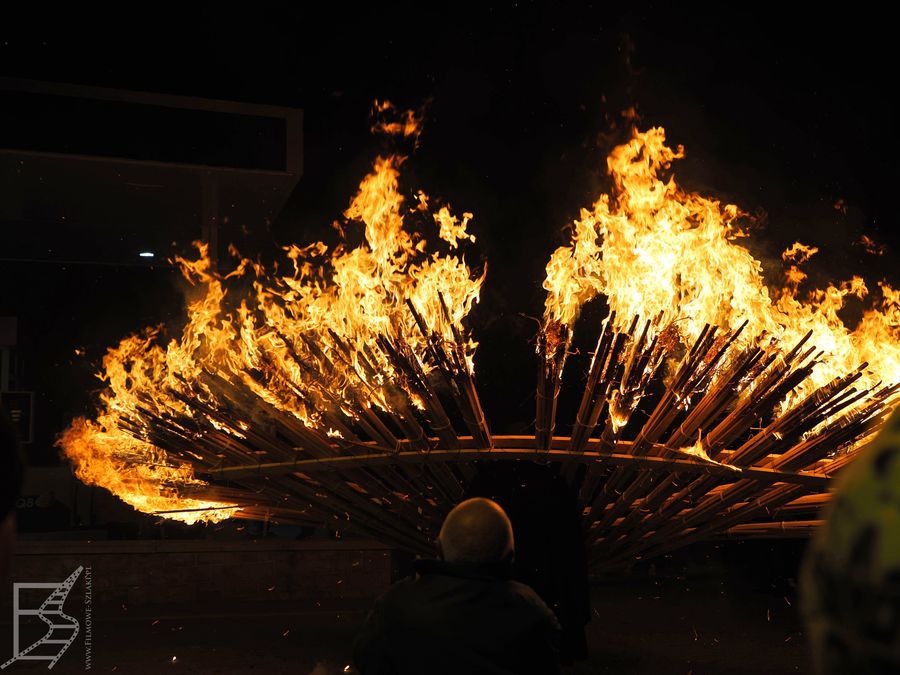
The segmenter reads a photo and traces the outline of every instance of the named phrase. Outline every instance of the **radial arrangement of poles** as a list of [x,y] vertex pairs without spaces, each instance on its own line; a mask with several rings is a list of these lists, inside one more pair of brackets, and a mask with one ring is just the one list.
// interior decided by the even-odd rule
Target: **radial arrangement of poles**
[[[840,453],[875,431],[885,419],[900,385],[894,383],[867,389],[857,387],[867,363],[798,399],[789,395],[810,377],[814,367],[825,355],[811,345],[811,332],[786,351],[759,336],[742,342],[747,323],[728,333],[708,324],[681,357],[670,328],[655,326],[659,318],[641,323],[635,316],[626,330],[614,331],[615,314],[604,321],[588,372],[567,451],[582,453],[589,439],[595,438],[600,455],[616,451],[634,458],[691,456],[710,466],[729,468],[708,473],[661,471],[635,464],[596,461],[578,465],[569,463],[563,470],[579,496],[592,563],[599,568],[613,568],[663,553],[699,539],[720,536],[765,536],[808,532],[816,521],[802,520],[828,499],[822,486],[755,480],[748,468],[831,476],[853,456]],[[559,391],[560,372],[542,365],[539,377],[538,391],[538,418],[542,415],[540,391]],[[544,361],[559,362],[564,358],[550,352],[541,355]],[[535,443],[539,450],[548,444],[538,429]],[[660,367],[665,360],[671,366],[663,377]],[[544,422],[551,429],[556,422],[551,414]]]
[[[428,344],[426,356],[416,354],[397,326],[390,335],[382,333],[361,349],[354,349],[332,331],[327,337],[328,349],[323,348],[322,336],[301,334],[292,339],[273,329],[258,349],[259,368],[251,369],[206,366],[190,381],[182,377],[161,398],[176,405],[161,405],[158,399],[137,407],[132,416],[119,414],[117,424],[137,439],[163,449],[171,466],[190,466],[197,477],[226,476],[203,485],[172,483],[171,490],[179,497],[237,505],[241,517],[327,526],[337,530],[354,529],[408,550],[427,551],[446,508],[461,499],[473,469],[465,463],[422,462],[322,472],[333,460],[374,455],[393,457],[407,451],[426,457],[434,449],[460,449],[460,429],[465,435],[467,447],[489,452],[492,440],[465,356],[465,336],[457,329],[449,341],[428,325],[411,300],[405,305]],[[299,369],[313,378],[342,378],[340,399],[331,387],[319,387],[315,397],[293,385],[288,369]],[[286,391],[317,417],[317,424],[305,423],[284,406]],[[280,466],[278,471],[232,479],[227,468],[258,468],[269,465]],[[390,380],[375,366],[386,357],[395,372]],[[378,380],[384,404],[376,407],[370,384]],[[450,324],[447,306],[440,297],[444,319]],[[310,460],[317,466],[299,469]]]
[[[815,527],[817,510],[827,501],[829,478],[853,458],[845,450],[873,432],[887,415],[900,385],[890,383],[866,390],[857,386],[866,364],[800,398],[795,394],[822,358],[808,334],[796,344],[783,347],[747,333],[747,324],[728,332],[707,325],[693,343],[684,347],[672,326],[661,326],[661,316],[617,323],[614,313],[602,323],[577,407],[569,412],[570,436],[553,436],[571,335],[557,325],[540,333],[535,437],[491,436],[465,354],[465,335],[456,329],[450,340],[429,326],[412,301],[405,305],[426,343],[425,354],[415,353],[407,337],[396,329],[355,350],[338,336],[300,335],[291,339],[271,329],[271,354],[260,340],[259,368],[237,372],[207,367],[192,380],[182,379],[166,393],[183,405],[160,408],[157,400],[120,417],[117,423],[135,437],[165,450],[169,460],[190,465],[202,484],[172,484],[177,496],[237,505],[241,517],[352,529],[410,551],[429,553],[444,514],[463,497],[481,462],[529,460],[555,465],[578,495],[592,564],[598,570],[619,568],[704,538],[803,535]],[[317,424],[305,423],[278,403],[292,379],[286,369],[299,369],[314,377],[345,377],[342,399],[328,400],[326,386],[315,397],[295,387],[294,396],[319,417]],[[394,370],[394,379],[381,387],[388,406],[374,406],[369,382],[386,380],[377,368],[386,358]],[[450,314],[441,297],[444,318]]]

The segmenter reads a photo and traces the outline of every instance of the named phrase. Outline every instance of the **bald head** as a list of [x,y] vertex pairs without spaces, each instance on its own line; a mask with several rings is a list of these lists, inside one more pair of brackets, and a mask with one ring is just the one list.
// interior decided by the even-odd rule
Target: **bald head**
[[514,540],[512,526],[508,517],[501,507],[493,501],[483,498],[472,498],[458,504],[447,516],[442,526],[439,536],[439,544],[444,559],[449,562],[493,563],[502,561],[514,552]]

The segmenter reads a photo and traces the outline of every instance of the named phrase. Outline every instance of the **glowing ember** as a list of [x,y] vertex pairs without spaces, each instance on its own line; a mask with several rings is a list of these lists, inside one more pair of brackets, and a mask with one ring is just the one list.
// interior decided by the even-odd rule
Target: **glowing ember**
[[374,120],[371,128],[371,132],[400,136],[407,138],[411,137],[418,141],[422,128],[422,113],[411,110],[400,111],[389,101],[381,101],[375,100],[372,111]]

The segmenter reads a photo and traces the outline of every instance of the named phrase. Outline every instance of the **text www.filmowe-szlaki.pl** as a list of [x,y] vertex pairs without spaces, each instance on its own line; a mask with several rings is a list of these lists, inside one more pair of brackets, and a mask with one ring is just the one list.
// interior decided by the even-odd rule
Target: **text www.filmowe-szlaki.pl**
[[92,660],[92,570],[90,566],[86,566],[84,572],[84,670],[91,670]]

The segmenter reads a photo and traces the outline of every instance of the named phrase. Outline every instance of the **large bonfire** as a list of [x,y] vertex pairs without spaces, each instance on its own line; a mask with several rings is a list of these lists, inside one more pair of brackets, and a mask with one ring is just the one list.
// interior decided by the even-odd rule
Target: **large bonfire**
[[812,330],[812,342],[827,355],[806,381],[792,391],[787,403],[800,398],[833,379],[867,363],[860,385],[871,388],[880,382],[900,382],[900,292],[884,282],[878,284],[877,297],[854,330],[845,326],[838,314],[848,295],[862,298],[870,293],[865,281],[858,276],[809,292],[806,298],[797,297],[800,284],[806,277],[799,266],[818,250],[798,242],[781,255],[788,264],[783,287],[770,291],[764,282],[762,264],[737,241],[749,235],[739,226],[740,208],[683,190],[667,172],[673,161],[684,156],[682,147],[674,150],[666,145],[662,127],[635,133],[629,142],[614,149],[607,162],[615,186],[612,195],[604,194],[574,222],[572,244],[555,250],[547,266],[545,323],[556,324],[569,335],[583,305],[599,296],[606,296],[611,311],[618,317],[614,327],[625,328],[632,316],[655,317],[659,326],[674,325],[685,345],[696,340],[707,324],[731,331],[747,322],[748,332],[793,345]]
[[[275,452],[256,427],[276,421],[286,427],[277,430],[292,451],[312,443],[327,448],[358,442],[357,430],[392,451],[407,431],[424,442],[420,418],[439,428],[448,425],[446,413],[424,383],[438,364],[462,379],[472,374],[475,345],[461,325],[479,296],[483,275],[474,275],[458,250],[460,242],[476,238],[467,232],[470,212],[458,217],[446,205],[432,210],[428,197],[420,190],[409,204],[398,189],[399,168],[404,156],[378,157],[344,214],[346,232],[362,227],[365,240],[354,248],[343,241],[332,248],[321,242],[284,248],[292,272],[282,276],[244,258],[235,271],[223,276],[213,271],[205,244],[198,244],[198,259],[175,258],[186,280],[196,289],[181,336],[163,343],[159,326],[128,337],[107,352],[99,377],[106,385],[96,419],[76,418],[59,441],[81,480],[106,488],[140,511],[163,514],[190,523],[200,520],[218,521],[238,513],[240,504],[185,496],[207,484],[195,478],[195,468],[239,457],[246,461]],[[447,252],[429,254],[427,237],[406,225],[411,220],[433,227]],[[409,116],[403,125],[388,131],[409,136],[416,122]],[[383,415],[399,422],[400,434],[381,419]]]
[[[663,129],[636,132],[607,160],[614,190],[580,212],[570,244],[554,252],[547,267],[545,319],[538,338],[539,365],[535,441],[490,435],[474,386],[474,342],[464,324],[485,278],[468,267],[458,246],[475,238],[467,231],[472,214],[455,215],[446,204],[435,208],[424,192],[405,199],[398,184],[402,156],[378,157],[346,211],[341,233],[363,229],[362,244],[287,246],[290,273],[284,274],[245,259],[227,276],[214,272],[202,244],[195,260],[175,259],[195,292],[181,336],[165,341],[160,326],[134,334],[107,352],[100,375],[105,385],[96,417],[75,419],[59,441],[83,482],[103,486],[139,510],[193,523],[236,516],[347,524],[406,548],[424,550],[443,512],[462,495],[477,461],[521,458],[557,462],[581,496],[588,535],[600,560],[610,564],[782,514],[802,503],[820,504],[829,478],[894,407],[900,374],[900,292],[883,282],[856,328],[847,328],[838,315],[848,294],[864,298],[870,289],[857,277],[800,295],[802,264],[816,250],[798,243],[785,252],[786,280],[781,289],[766,288],[760,263],[741,245],[740,208],[680,189],[669,169],[683,152],[666,147]],[[609,303],[570,437],[554,437],[556,404],[577,319],[586,302]],[[410,114],[377,130],[417,137],[417,120]]]

